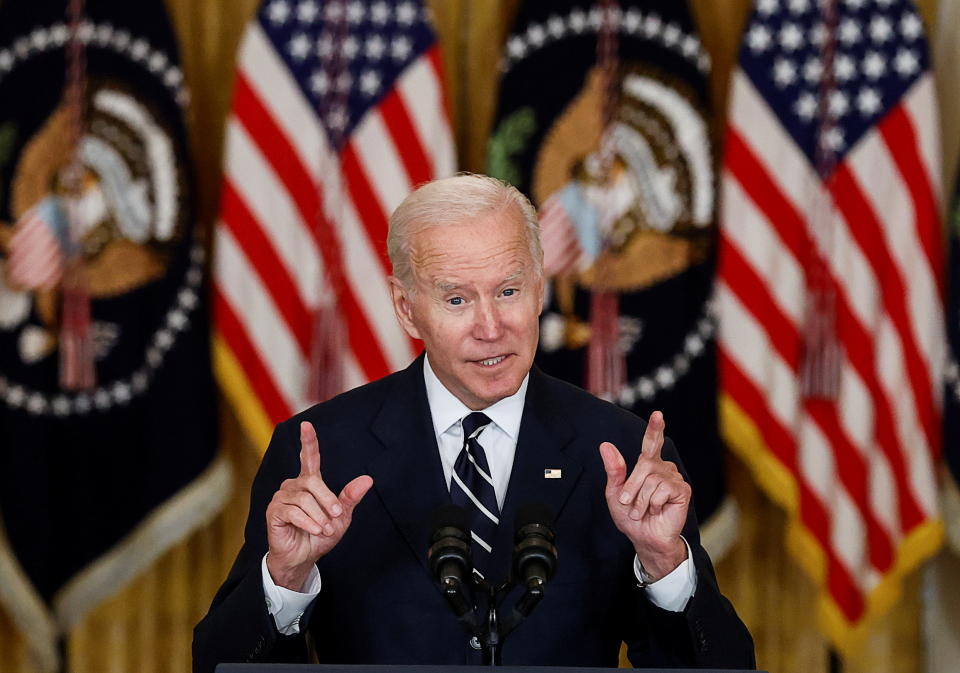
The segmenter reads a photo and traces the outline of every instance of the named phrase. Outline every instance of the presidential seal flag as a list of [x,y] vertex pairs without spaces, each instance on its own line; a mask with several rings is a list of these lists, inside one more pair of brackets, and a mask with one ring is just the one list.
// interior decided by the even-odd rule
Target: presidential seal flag
[[720,317],[719,359],[723,430],[772,499],[789,511],[788,543],[793,556],[819,585],[819,623],[841,653],[855,653],[875,618],[889,610],[898,598],[901,579],[937,550],[943,536],[938,514],[936,467],[941,445],[940,407],[944,352],[943,297],[943,253],[939,212],[940,166],[936,99],[922,22],[913,4],[902,0],[826,3],[758,0],[748,23],[733,81],[725,144],[717,299]]
[[944,442],[946,463],[953,481],[947,485],[946,493],[947,511],[945,516],[948,526],[947,530],[951,546],[960,554],[960,180],[955,191],[953,208],[950,214],[948,225],[949,247],[948,276],[949,284],[946,317],[948,349],[944,406],[945,428]]
[[58,668],[58,641],[88,612],[219,509],[229,491],[229,469],[215,454],[215,393],[210,369],[203,248],[195,233],[193,179],[183,118],[187,97],[173,36],[162,3],[89,0],[82,14],[68,18],[67,2],[2,2],[0,10],[0,316],[0,600],[37,655],[37,671]]
[[655,409],[662,410],[691,477],[706,544],[716,558],[733,538],[735,509],[724,505],[723,449],[717,430],[713,316],[710,299],[714,271],[715,155],[707,77],[711,66],[685,2],[602,2],[568,1],[522,3],[503,55],[499,105],[489,149],[488,172],[523,189],[539,208],[546,275],[550,278],[537,362],[544,370],[595,392],[646,418]]

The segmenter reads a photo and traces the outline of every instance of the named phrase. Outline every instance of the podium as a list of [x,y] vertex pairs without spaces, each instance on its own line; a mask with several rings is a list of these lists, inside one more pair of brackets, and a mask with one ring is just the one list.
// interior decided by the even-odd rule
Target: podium
[[[216,666],[215,673],[474,673],[491,667],[480,666],[442,665],[329,665],[307,664],[276,664],[258,663],[254,664],[224,663]],[[612,668],[574,667],[499,666],[495,669],[507,673],[545,673],[556,670],[560,673],[611,673]],[[676,669],[645,668],[633,670],[644,671],[648,673],[721,673],[720,669]],[[746,673],[748,672],[723,668],[722,673]],[[766,673],[764,670],[751,673]]]

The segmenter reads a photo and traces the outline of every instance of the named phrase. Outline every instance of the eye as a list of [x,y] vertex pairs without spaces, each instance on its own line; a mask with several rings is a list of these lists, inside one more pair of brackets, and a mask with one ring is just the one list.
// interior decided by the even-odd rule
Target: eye
[[507,288],[502,292],[503,296],[512,296],[516,294],[517,293],[517,289],[513,288]]
[[464,301],[462,297],[457,296],[457,297],[450,298],[448,301],[451,305],[457,306],[461,305]]

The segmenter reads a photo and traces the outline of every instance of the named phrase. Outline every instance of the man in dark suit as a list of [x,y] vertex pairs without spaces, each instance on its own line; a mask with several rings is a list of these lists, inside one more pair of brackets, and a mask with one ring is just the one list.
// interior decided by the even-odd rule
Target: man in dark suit
[[194,633],[194,670],[209,671],[220,661],[305,661],[307,632],[323,663],[482,663],[480,650],[456,620],[429,573],[426,560],[431,511],[450,501],[464,504],[470,516],[475,565],[494,583],[509,574],[513,518],[521,505],[543,501],[555,511],[559,565],[540,606],[505,640],[504,664],[616,666],[620,641],[628,642],[630,659],[637,666],[754,667],[753,644],[748,632],[717,587],[710,560],[700,545],[688,484],[658,411],[648,423],[532,368],[544,289],[537,219],[531,204],[513,188],[483,176],[459,176],[426,184],[407,198],[391,217],[388,246],[394,270],[390,288],[398,320],[410,336],[424,341],[425,351],[409,368],[312,408],[278,426],[254,483],[244,546],[206,616]]

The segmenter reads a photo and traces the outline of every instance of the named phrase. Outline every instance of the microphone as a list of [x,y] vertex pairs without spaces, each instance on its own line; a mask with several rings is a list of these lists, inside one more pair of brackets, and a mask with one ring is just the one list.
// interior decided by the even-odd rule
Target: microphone
[[433,512],[430,545],[427,556],[432,576],[438,581],[444,596],[454,611],[458,619],[470,612],[472,607],[465,590],[465,578],[470,578],[472,571],[471,544],[469,521],[465,509],[453,504],[441,506]]
[[513,553],[514,565],[514,574],[525,587],[525,592],[517,606],[517,611],[525,618],[542,598],[544,586],[556,571],[557,561],[557,550],[554,544],[555,534],[553,530],[554,516],[552,511],[547,505],[534,503],[520,507],[515,520],[515,544]]

